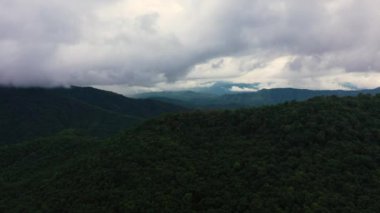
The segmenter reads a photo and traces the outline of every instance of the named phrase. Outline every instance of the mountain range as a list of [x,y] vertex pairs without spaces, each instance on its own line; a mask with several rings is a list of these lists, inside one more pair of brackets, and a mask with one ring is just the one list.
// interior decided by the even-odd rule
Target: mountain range
[[241,88],[254,88],[255,85],[226,84],[213,86],[208,89],[198,89],[182,91],[169,91],[145,93],[139,94],[134,97],[149,100],[157,100],[186,107],[197,108],[220,108],[230,109],[237,108],[270,105],[282,103],[289,101],[302,101],[319,96],[355,96],[361,93],[366,94],[376,94],[380,93],[380,88],[361,90],[315,90],[286,88],[264,89],[253,92],[232,92],[228,90],[230,92],[221,93],[222,90],[216,90],[219,92],[209,92],[217,89],[214,88],[232,88],[235,86]]
[[242,84],[236,85],[228,83],[218,83],[209,88],[197,89],[190,91],[164,92],[138,95],[139,99],[126,97],[115,93],[88,87],[52,88],[48,89],[38,88],[22,88],[0,87],[0,140],[0,144],[18,143],[24,140],[51,135],[64,130],[71,129],[80,130],[97,137],[107,137],[127,128],[134,127],[148,119],[167,113],[186,111],[192,109],[198,109],[245,108],[254,106],[271,105],[295,100],[300,101],[306,100],[316,96],[354,96],[361,93],[370,94],[380,93],[380,89],[343,91],[344,90],[309,90],[285,88],[281,89],[266,89],[255,92],[225,92],[236,86],[253,88],[255,85]]

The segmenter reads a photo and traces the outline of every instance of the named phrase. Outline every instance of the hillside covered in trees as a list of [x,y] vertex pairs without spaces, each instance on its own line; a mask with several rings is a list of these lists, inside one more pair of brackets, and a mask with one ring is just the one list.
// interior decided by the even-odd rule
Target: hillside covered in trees
[[340,212],[348,213],[352,212],[371,213],[380,211],[380,123],[380,96],[360,95],[356,97],[321,97],[302,102],[288,102],[280,105],[232,111],[190,112],[180,113],[157,118],[108,139],[98,139],[80,131],[68,130],[53,136],[19,144],[0,147],[0,212],[197,212]]
[[152,100],[139,100],[133,99],[114,93],[87,87],[55,88],[51,89],[33,88],[18,88],[0,87],[0,145],[21,142],[22,140],[51,135],[60,131],[71,128],[86,131],[96,136],[109,136],[127,128],[136,125],[144,120],[158,115],[162,113],[183,111],[184,108],[174,105]]

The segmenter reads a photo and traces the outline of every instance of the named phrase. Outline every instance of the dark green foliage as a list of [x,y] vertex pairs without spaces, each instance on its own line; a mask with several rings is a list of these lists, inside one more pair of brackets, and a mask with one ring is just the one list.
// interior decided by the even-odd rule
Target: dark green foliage
[[380,114],[380,96],[360,95],[346,98],[330,97],[315,98],[302,103],[292,102],[274,106],[234,111],[192,112],[171,115],[149,121],[135,129],[128,131],[109,140],[99,141],[71,131],[65,132],[53,137],[16,145],[4,146],[0,149],[0,212],[215,212],[358,212],[371,213],[380,211]]
[[166,112],[180,111],[183,108],[172,105],[150,100],[145,101],[131,99],[117,94],[91,88],[86,88],[74,87],[70,89],[59,88],[55,89],[47,89],[31,88],[27,89],[7,88],[0,88],[0,144],[7,144],[19,142],[23,140],[42,136],[46,136],[64,129],[72,128],[84,130],[96,136],[108,136],[128,127],[133,126],[145,119]]

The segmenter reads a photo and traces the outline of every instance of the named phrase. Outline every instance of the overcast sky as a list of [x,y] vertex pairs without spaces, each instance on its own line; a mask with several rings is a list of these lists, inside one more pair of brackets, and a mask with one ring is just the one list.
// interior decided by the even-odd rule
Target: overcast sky
[[127,92],[161,89],[185,88],[202,85],[219,80],[248,83],[261,82],[263,87],[289,87],[331,89],[342,88],[346,85],[355,85],[360,88],[380,87],[380,0],[200,0],[26,0],[0,0],[0,85],[29,86],[96,85],[105,88]]

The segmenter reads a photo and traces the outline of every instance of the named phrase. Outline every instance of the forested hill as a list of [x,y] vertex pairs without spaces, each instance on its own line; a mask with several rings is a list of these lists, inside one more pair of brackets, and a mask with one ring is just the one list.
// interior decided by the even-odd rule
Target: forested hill
[[57,93],[73,99],[79,100],[88,104],[92,105],[111,111],[129,115],[139,117],[148,118],[162,114],[162,113],[183,111],[185,109],[176,105],[170,104],[164,102],[152,100],[145,100],[129,98],[122,95],[107,91],[97,89],[89,87],[71,87],[71,89],[54,89]]
[[29,139],[40,136],[45,136],[69,128],[79,129],[87,131],[94,135],[105,136],[113,134],[128,127],[133,126],[147,118],[153,117],[165,112],[177,112],[184,109],[174,105],[152,100],[137,100],[125,97],[121,95],[92,88],[83,88],[79,87],[47,89],[37,88],[8,88],[0,87],[0,145],[18,142],[25,139]]
[[232,111],[197,112],[179,113],[148,121],[136,128],[104,141],[72,132],[65,132],[53,137],[16,145],[0,147],[0,212],[21,212],[25,211],[40,212],[261,212],[265,213],[288,212],[349,212],[372,213],[380,211],[380,109],[380,96],[360,95],[356,97],[321,97],[302,102],[292,102],[274,106]]

